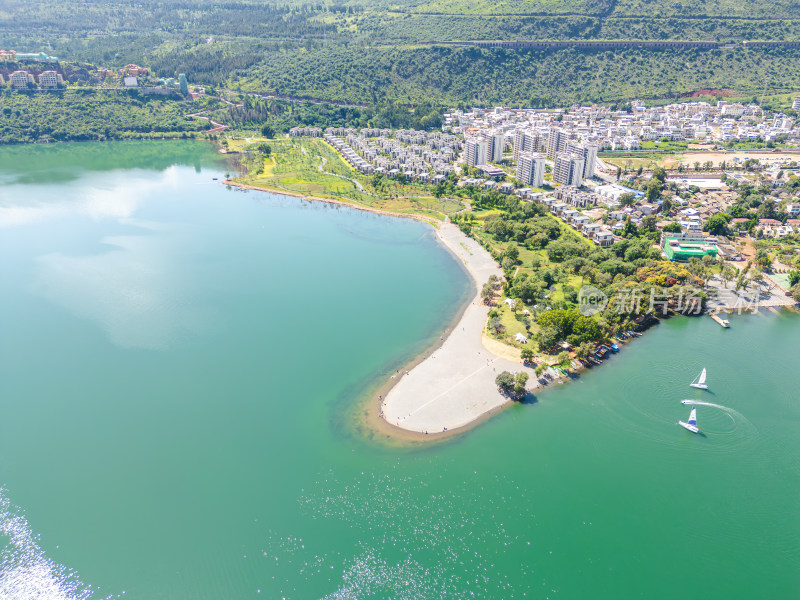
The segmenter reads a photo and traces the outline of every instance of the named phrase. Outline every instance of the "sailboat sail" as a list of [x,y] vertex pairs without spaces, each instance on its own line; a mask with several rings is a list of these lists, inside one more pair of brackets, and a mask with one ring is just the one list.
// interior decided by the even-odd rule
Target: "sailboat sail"
[[701,373],[697,383],[703,385],[701,384],[705,384],[706,380],[706,369],[704,368]]
[[695,426],[697,426],[696,412],[696,408],[692,408],[688,421],[688,424]]

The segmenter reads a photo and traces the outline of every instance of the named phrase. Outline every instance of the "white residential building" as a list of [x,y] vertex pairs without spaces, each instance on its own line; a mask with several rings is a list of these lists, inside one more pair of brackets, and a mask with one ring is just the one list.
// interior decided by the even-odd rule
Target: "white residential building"
[[553,172],[553,180],[563,185],[580,187],[583,181],[584,163],[584,159],[565,154],[559,154],[555,160],[555,166]]
[[487,162],[492,162],[497,163],[503,161],[503,154],[505,143],[505,136],[503,133],[493,132],[483,132],[482,135],[487,144]]
[[524,185],[529,185],[538,188],[542,187],[544,179],[545,167],[545,158],[543,155],[524,152],[519,155],[517,162],[516,178]]
[[547,158],[554,159],[558,154],[563,152],[568,141],[573,138],[573,134],[558,127],[551,127],[549,131],[547,142],[546,151]]
[[584,145],[577,142],[573,140],[566,142],[565,151],[568,154],[573,154],[584,159],[584,165],[583,178],[592,178],[594,174],[598,150],[598,146],[593,144]]
[[524,152],[527,153],[536,153],[542,151],[542,138],[538,131],[520,129],[515,132],[514,141],[514,159],[517,163],[519,160],[519,155]]
[[472,139],[465,142],[465,159],[467,165],[473,167],[479,165],[483,165],[487,163],[488,153],[488,143],[484,140],[480,140]]

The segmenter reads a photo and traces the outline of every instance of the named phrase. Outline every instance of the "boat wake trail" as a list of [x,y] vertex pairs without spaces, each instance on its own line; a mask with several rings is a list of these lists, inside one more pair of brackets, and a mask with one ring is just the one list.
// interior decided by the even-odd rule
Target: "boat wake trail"
[[706,406],[717,408],[722,410],[739,414],[738,412],[725,406],[714,403],[699,401],[689,399],[685,399],[680,402],[685,405]]
[[10,600],[88,600],[93,594],[92,589],[81,582],[75,573],[47,558],[37,543],[34,535],[27,521],[7,498],[5,489],[0,488],[0,574],[0,598]]

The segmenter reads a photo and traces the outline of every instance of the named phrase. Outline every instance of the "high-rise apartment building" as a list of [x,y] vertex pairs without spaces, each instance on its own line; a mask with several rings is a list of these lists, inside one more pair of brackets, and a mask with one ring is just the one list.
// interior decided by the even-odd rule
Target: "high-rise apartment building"
[[553,174],[553,180],[559,184],[578,187],[582,184],[584,169],[584,162],[583,158],[577,156],[562,153],[556,156]]
[[516,178],[524,185],[532,186],[537,188],[542,187],[544,179],[545,167],[545,158],[543,155],[526,152],[521,152],[517,161]]
[[503,133],[491,132],[482,132],[482,138],[487,144],[487,162],[500,163],[503,159],[503,154],[505,143],[505,136]]
[[585,179],[593,177],[597,158],[598,146],[593,144],[582,144],[570,139],[565,146],[565,153],[581,157],[584,161],[584,170],[582,177]]
[[488,143],[482,139],[472,139],[465,142],[465,159],[468,166],[473,167],[479,165],[484,165],[487,163],[488,153]]
[[514,143],[514,159],[517,163],[519,160],[519,155],[524,152],[529,153],[538,153],[543,151],[542,144],[542,137],[538,131],[530,130],[518,130],[515,132]]
[[567,142],[575,138],[575,134],[556,127],[551,127],[548,134],[546,150],[547,158],[554,159],[559,154],[564,152]]

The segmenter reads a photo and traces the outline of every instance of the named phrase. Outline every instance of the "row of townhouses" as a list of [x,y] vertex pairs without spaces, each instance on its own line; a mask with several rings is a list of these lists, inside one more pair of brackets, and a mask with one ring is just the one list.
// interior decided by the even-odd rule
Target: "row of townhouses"
[[362,173],[374,173],[394,177],[402,175],[409,179],[436,182],[444,180],[454,169],[453,165],[460,151],[461,143],[456,136],[440,132],[405,130],[371,129],[327,128],[324,133],[325,140],[340,151],[349,164]]

